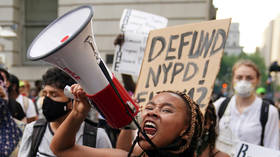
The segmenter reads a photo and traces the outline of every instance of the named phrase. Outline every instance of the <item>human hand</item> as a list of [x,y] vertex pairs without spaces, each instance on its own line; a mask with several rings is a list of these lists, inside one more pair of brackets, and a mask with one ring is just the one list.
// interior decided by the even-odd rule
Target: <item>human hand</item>
[[88,100],[88,96],[87,98],[86,93],[83,89],[79,84],[75,84],[71,86],[71,91],[74,96],[73,110],[77,112],[79,114],[83,114],[81,115],[86,116],[90,110],[91,106]]
[[118,35],[114,41],[114,45],[116,46],[117,45],[122,46],[122,45],[124,42],[124,34],[118,34]]

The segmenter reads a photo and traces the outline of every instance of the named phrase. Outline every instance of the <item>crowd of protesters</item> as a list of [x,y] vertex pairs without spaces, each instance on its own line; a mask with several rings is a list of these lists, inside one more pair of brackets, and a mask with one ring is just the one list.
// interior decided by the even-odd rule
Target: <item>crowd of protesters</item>
[[[142,120],[140,126],[142,131],[111,128],[95,109],[91,108],[84,91],[69,75],[57,68],[49,68],[44,74],[40,80],[36,80],[32,86],[29,82],[18,77],[14,74],[9,73],[7,69],[0,67],[0,157],[17,157],[74,156],[146,156],[188,156],[211,157],[227,157],[233,154],[233,146],[237,140],[243,141],[279,151],[279,116],[278,111],[274,104],[263,97],[263,89],[257,89],[261,77],[257,66],[249,60],[240,60],[233,67],[232,72],[233,96],[223,96],[213,102],[209,103],[203,116],[198,105],[188,96],[180,91],[160,91],[141,111]],[[122,75],[124,85],[132,96],[135,86],[132,77],[128,75]],[[63,89],[70,85],[74,99],[66,96]],[[119,35],[114,44],[122,46],[123,36]]]
[[[73,86],[72,91],[81,102],[83,95],[78,91],[84,91],[79,85],[75,85],[75,81],[65,73],[57,68],[51,68],[46,71],[41,80],[36,81],[36,87],[30,89],[30,84],[26,81],[22,81],[16,75],[9,73],[5,68],[0,68],[0,96],[1,112],[0,116],[1,152],[1,156],[13,157],[16,156],[22,157],[37,156],[55,156],[54,154],[61,156],[70,156],[75,154],[92,155],[107,155],[126,156],[130,153],[142,156],[152,156],[156,155],[165,156],[187,155],[194,156],[227,156],[232,155],[232,151],[222,144],[228,142],[224,139],[235,139],[277,150],[279,149],[279,117],[276,107],[261,97],[260,90],[256,90],[260,79],[260,74],[255,64],[247,60],[243,60],[236,63],[232,70],[233,74],[233,87],[234,95],[231,97],[222,97],[215,101],[214,103],[210,102],[204,115],[204,120],[199,117],[200,112],[192,100],[183,93],[172,91],[162,91],[159,95],[154,97],[142,111],[147,110],[147,115],[142,118],[153,119],[165,119],[166,114],[176,115],[181,107],[174,105],[183,100],[188,104],[186,116],[187,121],[193,121],[186,126],[195,125],[196,132],[190,133],[188,129],[177,134],[175,129],[169,130],[174,133],[173,138],[168,142],[163,139],[160,134],[165,135],[164,131],[169,131],[166,129],[160,130],[162,124],[141,124],[142,129],[152,137],[153,127],[157,126],[156,131],[160,141],[151,140],[159,147],[146,147],[150,142],[141,144],[141,142],[133,146],[132,141],[143,138],[141,134],[137,134],[132,130],[120,130],[116,132],[116,129],[110,128],[105,119],[95,120],[90,119],[87,114],[88,110],[85,101],[80,105],[84,108],[83,112],[77,109],[73,110],[73,104],[77,100],[73,100],[65,96],[63,90],[66,85]],[[78,112],[84,113],[82,118],[75,117],[69,118],[67,116]],[[265,128],[260,120],[262,116],[267,116]],[[166,103],[173,104],[176,110],[161,105]],[[71,134],[64,133],[69,127],[75,128]],[[79,121],[78,125],[66,126],[74,121]],[[95,131],[95,135],[87,136],[88,128],[91,133]],[[193,114],[197,115],[196,121],[189,116]],[[268,112],[264,114],[263,106],[267,106]],[[86,145],[94,148],[82,147],[77,145]],[[112,133],[111,130],[115,130],[113,138],[110,138]],[[183,137],[189,133],[192,135],[187,138]],[[76,139],[68,143],[67,139]],[[183,117],[183,121],[178,123],[186,123]],[[165,108],[158,111],[156,108]],[[99,150],[95,148],[108,148]],[[235,141],[230,141],[233,145]],[[60,124],[64,127],[59,128]],[[147,120],[151,123],[153,120]]]

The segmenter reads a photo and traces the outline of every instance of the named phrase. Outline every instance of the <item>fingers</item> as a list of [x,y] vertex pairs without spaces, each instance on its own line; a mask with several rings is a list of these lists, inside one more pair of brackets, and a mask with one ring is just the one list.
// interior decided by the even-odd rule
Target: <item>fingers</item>
[[86,94],[83,89],[79,84],[75,84],[71,86],[71,90],[72,94],[76,97],[74,98],[79,98],[86,95]]
[[75,84],[71,86],[71,91],[75,98],[74,97],[75,101],[79,102],[82,101],[84,103],[88,103],[88,99],[87,98],[86,93],[83,89],[79,84]]

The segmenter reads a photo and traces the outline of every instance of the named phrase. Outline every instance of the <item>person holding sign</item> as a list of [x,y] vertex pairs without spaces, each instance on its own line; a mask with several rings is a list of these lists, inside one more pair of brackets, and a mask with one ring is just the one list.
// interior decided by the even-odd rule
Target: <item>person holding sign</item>
[[[135,91],[136,85],[134,81],[133,82],[133,78],[132,75],[128,74],[121,73],[121,75],[124,85],[125,89],[129,92],[130,95],[133,95],[134,91]],[[118,34],[115,40],[114,41],[114,45],[117,49],[121,49],[121,48],[123,44],[125,39],[124,34]]]
[[[214,103],[217,110],[220,121],[219,122],[219,134],[228,135],[226,130],[229,128],[233,136],[239,140],[253,144],[260,145],[269,148],[279,150],[279,135],[278,112],[276,108],[272,105],[266,103],[260,98],[256,95],[255,90],[260,80],[260,74],[259,70],[256,65],[252,62],[248,60],[240,60],[233,66],[232,73],[232,80],[233,88],[235,93],[233,97],[229,98],[220,98]],[[232,137],[222,137],[218,139],[228,139]]]
[[[75,135],[82,122],[86,116],[91,107],[86,98],[84,90],[78,85],[73,85],[71,88],[72,92],[75,96],[74,108],[66,119],[57,131],[53,139],[50,147],[57,156],[74,157],[78,156],[89,157],[95,156],[106,157],[118,157],[133,156],[154,157],[158,156],[162,157],[167,156],[194,156],[195,151],[198,138],[201,134],[202,130],[202,113],[201,113],[198,105],[184,93],[169,91],[163,91],[154,96],[152,100],[144,107],[141,116],[143,120],[140,125],[143,132],[138,134],[129,152],[119,149],[98,149],[77,145],[75,143]],[[120,141],[127,140],[119,138]],[[144,138],[145,134],[149,137]],[[149,143],[147,139],[151,139]]]

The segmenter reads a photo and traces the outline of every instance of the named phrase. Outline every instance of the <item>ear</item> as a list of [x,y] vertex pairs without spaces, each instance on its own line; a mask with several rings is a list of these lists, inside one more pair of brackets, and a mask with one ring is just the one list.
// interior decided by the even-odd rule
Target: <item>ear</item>
[[186,130],[188,129],[188,126],[186,126],[181,130],[180,135],[181,137],[187,134]]

